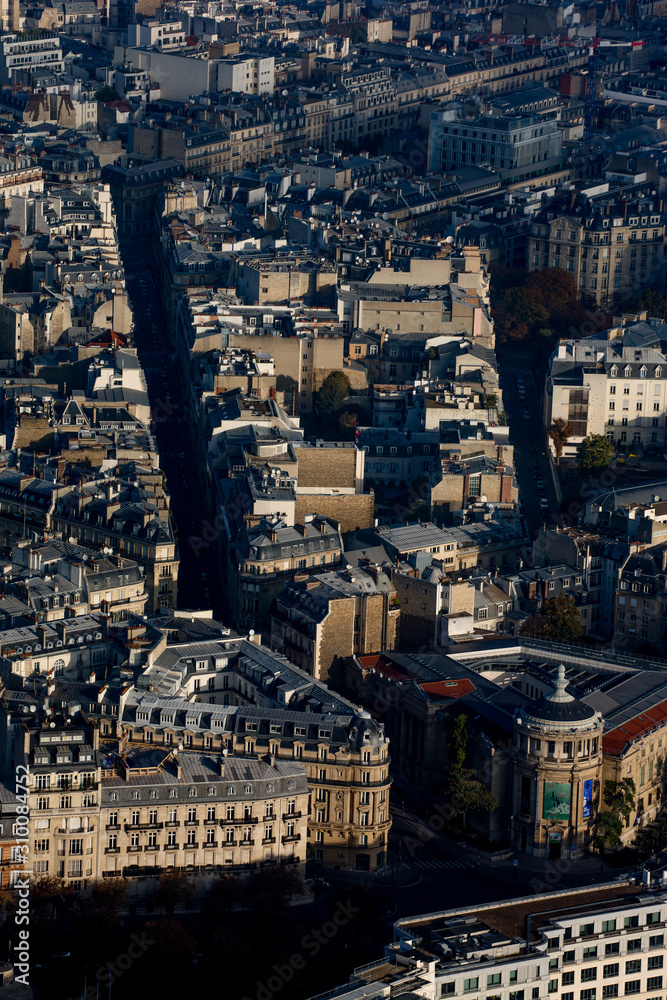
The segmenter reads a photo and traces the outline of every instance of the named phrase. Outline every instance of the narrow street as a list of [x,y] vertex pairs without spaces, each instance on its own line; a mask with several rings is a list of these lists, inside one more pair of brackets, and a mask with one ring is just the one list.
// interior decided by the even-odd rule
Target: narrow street
[[179,609],[200,609],[213,607],[215,617],[223,621],[215,544],[193,546],[191,539],[200,537],[205,524],[210,521],[200,464],[197,459],[199,446],[183,405],[180,373],[171,357],[163,304],[156,292],[150,241],[124,240],[121,245],[126,272],[127,288],[134,314],[135,328],[134,335],[140,361],[146,376],[160,458],[160,466],[165,473],[180,555],[178,598]]
[[[528,359],[507,356],[503,358],[500,367],[501,387],[510,429],[510,440],[514,447],[515,468],[520,490],[520,503],[525,509],[525,520],[530,540],[534,539],[542,525],[553,523],[559,512],[559,504],[553,479],[541,406],[541,398],[532,368]],[[540,505],[541,497],[545,497],[548,505]]]

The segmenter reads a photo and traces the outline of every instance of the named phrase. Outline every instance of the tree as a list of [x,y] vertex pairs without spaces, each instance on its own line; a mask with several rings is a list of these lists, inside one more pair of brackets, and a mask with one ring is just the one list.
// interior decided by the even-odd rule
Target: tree
[[193,898],[193,890],[187,875],[176,871],[166,871],[161,874],[153,894],[152,900],[155,906],[165,908],[169,913],[173,913],[177,904],[186,909],[190,906]]
[[323,416],[328,416],[339,410],[346,397],[348,396],[351,388],[349,379],[345,373],[340,371],[334,371],[329,374],[324,381],[318,395],[317,404],[318,410]]
[[562,591],[555,596],[544,601],[541,611],[526,622],[522,629],[522,634],[537,638],[569,642],[580,639],[584,632],[582,618],[573,597]]
[[631,813],[635,807],[635,797],[636,787],[633,779],[625,777],[619,782],[612,780],[606,780],[603,791],[603,801],[609,810],[598,814],[596,825],[596,833],[593,839],[595,844],[602,853],[605,845],[614,846],[620,846],[624,826],[628,824]]
[[101,103],[109,103],[107,102],[122,100],[121,96],[115,88],[107,86],[105,86],[96,91],[94,95],[96,100]]
[[613,450],[611,442],[603,435],[590,434],[577,446],[577,461],[579,470],[582,475],[598,475],[609,466]]
[[468,755],[469,731],[467,717],[461,713],[452,722],[448,738],[448,748],[450,764],[446,787],[446,792],[449,804],[454,813],[461,818],[463,828],[465,830],[468,812],[491,812],[496,809],[498,804],[496,796],[486,788],[478,778],[475,770],[466,766]]
[[558,417],[553,421],[551,426],[547,432],[554,445],[556,457],[559,460],[562,455],[563,449],[565,445],[574,432],[573,426],[567,421],[562,418]]

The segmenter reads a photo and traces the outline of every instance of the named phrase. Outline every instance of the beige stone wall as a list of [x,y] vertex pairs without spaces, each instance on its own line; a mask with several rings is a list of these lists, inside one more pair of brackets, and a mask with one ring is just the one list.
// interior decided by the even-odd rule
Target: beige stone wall
[[322,638],[319,646],[317,662],[314,666],[314,674],[316,678],[327,681],[330,669],[336,657],[350,655],[354,652],[354,633],[355,599],[351,597],[334,600],[330,602],[330,610],[322,625]]
[[367,494],[343,494],[339,495],[323,494],[297,494],[295,510],[295,519],[296,523],[302,523],[306,515],[318,513],[339,522],[343,533],[359,529],[372,528],[374,520],[374,495],[372,491]]
[[[38,418],[21,414],[20,422],[15,431],[13,446],[16,448],[33,449],[43,452],[50,452],[54,450],[55,436],[54,428],[49,426],[48,417]],[[77,451],[77,458],[80,453]]]
[[298,488],[318,487],[355,488],[356,476],[357,453],[355,448],[324,447],[302,448],[297,449],[298,469]]

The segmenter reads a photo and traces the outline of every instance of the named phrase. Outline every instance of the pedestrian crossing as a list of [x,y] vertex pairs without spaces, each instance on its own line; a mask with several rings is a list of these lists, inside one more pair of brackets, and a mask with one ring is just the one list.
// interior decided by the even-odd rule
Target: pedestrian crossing
[[436,860],[438,859],[416,860],[411,863],[411,867],[420,871],[452,869],[468,869],[473,866],[468,862],[451,859]]

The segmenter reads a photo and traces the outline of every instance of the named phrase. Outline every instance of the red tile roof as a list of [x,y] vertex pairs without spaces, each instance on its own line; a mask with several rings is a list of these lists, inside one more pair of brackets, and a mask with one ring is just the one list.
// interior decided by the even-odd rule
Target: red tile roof
[[391,660],[382,654],[374,654],[370,655],[362,656],[358,658],[363,667],[367,670],[373,669],[378,673],[390,680],[407,681],[411,679],[410,675],[397,667]]
[[653,729],[667,720],[667,700],[664,700],[627,721],[604,735],[602,744],[604,752],[616,756],[620,756],[631,742],[647,734]]
[[433,698],[440,698],[457,699],[462,697],[467,694],[471,694],[475,689],[475,685],[467,678],[446,681],[426,682],[419,685],[424,692]]

